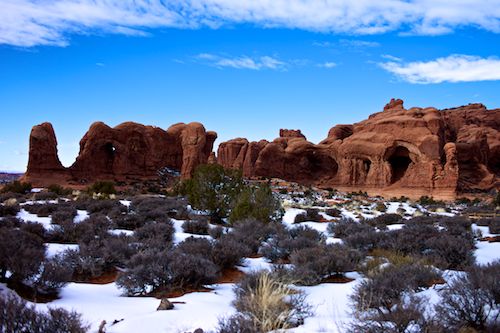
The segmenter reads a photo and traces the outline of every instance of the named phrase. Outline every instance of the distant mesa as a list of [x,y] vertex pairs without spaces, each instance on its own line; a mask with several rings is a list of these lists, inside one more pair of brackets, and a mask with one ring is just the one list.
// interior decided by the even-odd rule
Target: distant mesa
[[182,178],[189,178],[198,164],[218,163],[227,168],[241,169],[246,178],[278,178],[303,184],[334,188],[346,191],[366,191],[371,195],[419,197],[425,195],[440,199],[454,199],[459,193],[489,190],[500,187],[500,109],[487,110],[483,104],[471,104],[455,108],[440,110],[430,107],[405,109],[402,99],[392,99],[383,110],[356,124],[337,125],[330,129],[327,137],[318,144],[310,143],[300,130],[280,129],[280,136],[271,142],[265,140],[250,142],[242,137],[220,143],[216,157],[212,150],[217,134],[206,130],[200,123],[176,124],[167,130],[128,122],[112,128],[102,123],[94,123],[80,142],[80,152],[74,164],[68,168],[63,167],[57,156],[57,142],[52,125],[45,123],[34,127],[31,133],[29,164],[24,179],[39,186],[55,182],[82,183],[103,179],[122,181],[154,179],[163,167],[179,171]]

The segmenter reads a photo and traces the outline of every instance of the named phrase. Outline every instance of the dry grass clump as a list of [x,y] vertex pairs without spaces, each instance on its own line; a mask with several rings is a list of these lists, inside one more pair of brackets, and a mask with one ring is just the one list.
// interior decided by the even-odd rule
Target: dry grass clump
[[249,274],[238,284],[235,291],[236,297],[234,304],[239,313],[232,317],[221,322],[218,333],[235,332],[266,332],[287,329],[299,325],[309,313],[309,306],[304,302],[305,297],[303,293],[293,288],[280,279],[275,274],[266,271]]

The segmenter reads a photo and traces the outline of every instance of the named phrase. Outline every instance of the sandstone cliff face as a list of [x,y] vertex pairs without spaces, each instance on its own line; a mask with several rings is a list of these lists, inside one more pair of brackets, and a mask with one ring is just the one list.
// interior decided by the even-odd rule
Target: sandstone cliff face
[[63,180],[81,183],[104,179],[120,181],[143,180],[157,177],[159,170],[166,167],[180,172],[183,178],[189,178],[197,165],[207,162],[217,136],[216,132],[206,132],[204,126],[198,123],[185,124],[181,123],[172,126],[166,131],[160,128],[129,122],[124,123],[112,128],[101,122],[93,123],[89,130],[80,141],[80,152],[74,164],[67,169],[62,166],[57,156],[57,144],[52,126],[47,123],[33,127],[30,139],[30,153],[28,170],[24,178],[39,185],[45,185]]
[[221,143],[218,152],[218,162],[226,168],[241,168],[246,177],[276,177],[305,184],[313,184],[345,190],[361,190],[388,196],[406,195],[412,197],[431,195],[437,198],[450,199],[455,197],[457,190],[464,191],[484,190],[499,186],[500,134],[500,109],[488,110],[481,104],[473,104],[458,108],[439,111],[434,108],[418,108],[404,109],[403,101],[393,99],[384,107],[384,111],[372,115],[367,119],[353,125],[337,125],[330,130],[327,138],[318,144],[309,143],[304,136],[288,130],[280,130],[280,137],[272,141],[249,142],[240,138]]

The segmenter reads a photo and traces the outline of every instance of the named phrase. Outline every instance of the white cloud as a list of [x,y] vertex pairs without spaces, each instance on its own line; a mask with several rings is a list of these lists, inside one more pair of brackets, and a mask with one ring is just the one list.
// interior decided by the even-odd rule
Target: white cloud
[[333,62],[327,62],[320,64],[317,66],[329,69],[336,67],[337,67],[337,63]]
[[66,46],[69,42],[69,34],[74,33],[82,34],[100,31],[131,35],[143,35],[149,33],[149,29],[159,27],[192,28],[206,27],[215,28],[228,24],[249,23],[264,27],[274,27],[300,29],[313,31],[368,35],[396,31],[404,33],[431,35],[449,33],[460,27],[471,26],[498,33],[500,32],[500,0],[377,0],[339,0],[335,1],[315,0],[156,0],[0,0],[0,44],[7,44],[19,46],[51,45]]
[[500,59],[495,57],[483,58],[477,56],[461,55],[452,55],[425,62],[411,62],[407,63],[397,62],[388,62],[380,64],[381,67],[408,82],[424,84],[448,82],[464,82],[483,81],[500,80]]
[[394,62],[400,62],[404,59],[387,54],[384,54],[380,56],[383,58]]
[[224,57],[212,54],[203,53],[196,56],[195,58],[215,67],[222,68],[226,67],[238,69],[242,69],[259,70],[263,69],[282,70],[286,70],[288,64],[275,58],[269,56],[265,56],[253,58],[247,56],[235,57]]

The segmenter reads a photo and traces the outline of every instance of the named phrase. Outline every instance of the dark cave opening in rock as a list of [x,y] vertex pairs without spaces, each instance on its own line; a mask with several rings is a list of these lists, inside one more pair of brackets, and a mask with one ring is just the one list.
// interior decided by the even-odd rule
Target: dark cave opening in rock
[[390,162],[392,172],[391,183],[392,184],[397,182],[403,178],[408,168],[412,161],[409,155],[409,151],[406,147],[398,146],[391,155],[388,160],[389,164]]
[[369,160],[363,160],[363,168],[366,176],[369,172],[371,167],[371,161]]
[[329,178],[333,178],[337,175],[339,166],[335,159],[329,156],[321,154],[313,154],[310,156],[308,156],[308,163],[311,176],[315,179],[319,179],[327,174]]

